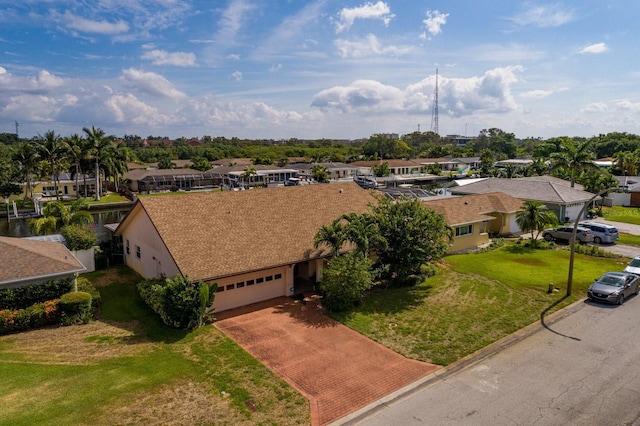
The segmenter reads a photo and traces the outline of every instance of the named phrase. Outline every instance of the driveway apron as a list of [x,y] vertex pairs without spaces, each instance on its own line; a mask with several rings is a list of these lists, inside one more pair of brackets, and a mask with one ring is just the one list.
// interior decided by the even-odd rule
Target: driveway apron
[[437,370],[439,366],[408,359],[369,339],[349,328],[323,315],[316,301],[304,303],[284,297],[247,307],[219,313],[215,325],[255,357],[304,395],[310,403],[312,425],[324,425],[359,409]]

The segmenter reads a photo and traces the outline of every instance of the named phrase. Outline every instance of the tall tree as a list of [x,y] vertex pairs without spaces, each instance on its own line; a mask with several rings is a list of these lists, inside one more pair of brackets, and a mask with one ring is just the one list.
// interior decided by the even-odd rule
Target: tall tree
[[522,232],[531,232],[531,242],[533,246],[537,246],[537,241],[540,234],[546,227],[557,223],[557,218],[554,212],[548,209],[543,203],[535,201],[526,201],[520,209],[516,213],[516,221]]
[[79,180],[79,176],[84,174],[82,168],[82,162],[87,156],[87,141],[77,134],[73,134],[66,139],[67,147],[67,157],[70,163],[72,163],[71,172],[75,180],[76,199],[80,199]]
[[70,205],[66,205],[59,201],[52,201],[45,204],[42,211],[43,216],[29,222],[29,226],[32,232],[37,235],[52,233],[67,225],[87,225],[93,222],[93,217],[88,210],[88,202],[84,199],[74,200]]
[[44,137],[38,137],[38,147],[42,158],[48,163],[48,171],[53,181],[56,198],[59,201],[59,194],[58,187],[59,181],[60,167],[65,158],[67,150],[66,142],[57,134],[54,131],[50,130],[45,133]]
[[100,162],[111,154],[112,143],[110,138],[106,137],[105,132],[99,128],[92,126],[92,128],[84,127],[83,132],[85,133],[88,144],[90,154],[94,161],[95,185],[95,200],[99,202],[101,193],[100,176]]
[[592,143],[589,141],[583,141],[575,143],[572,139],[566,137],[562,139],[559,151],[552,153],[550,157],[552,164],[551,171],[556,171],[560,169],[564,170],[570,178],[571,187],[575,187],[575,182],[581,172],[589,169],[593,170],[599,168],[592,162],[596,159],[592,149]]
[[330,246],[333,256],[338,256],[345,241],[344,228],[341,218],[338,218],[328,225],[323,225],[316,234],[314,240],[314,247],[318,248],[322,245]]
[[40,154],[37,145],[29,141],[18,143],[16,150],[14,151],[13,158],[14,162],[19,166],[21,177],[25,183],[25,193],[24,200],[33,199],[32,175],[33,175],[38,165],[40,158]]

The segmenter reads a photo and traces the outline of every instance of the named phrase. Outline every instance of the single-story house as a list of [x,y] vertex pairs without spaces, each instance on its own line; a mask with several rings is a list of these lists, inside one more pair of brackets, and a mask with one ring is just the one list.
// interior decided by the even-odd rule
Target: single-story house
[[339,162],[322,162],[320,163],[298,163],[290,164],[286,167],[298,170],[299,174],[303,176],[311,176],[312,174],[313,167],[317,165],[324,167],[327,169],[329,179],[337,180],[341,179],[354,177],[358,172],[358,168],[351,165]]
[[[277,185],[283,184],[289,179],[293,177],[297,177],[299,173],[295,168],[289,167],[279,167],[275,165],[241,165],[239,164],[230,166],[218,166],[206,172],[214,175],[214,182],[218,185],[236,188]],[[246,176],[246,170],[255,169],[255,174],[251,176]]]
[[572,189],[570,182],[550,176],[535,176],[520,178],[491,178],[461,186],[447,188],[454,195],[483,194],[497,192],[502,192],[525,201],[538,201],[544,203],[549,209],[553,211],[561,222],[576,220],[579,213],[583,206],[590,201],[595,194],[583,190],[581,185],[576,184]]
[[215,282],[219,285],[214,304],[216,310],[221,311],[277,297],[296,293],[299,286],[318,282],[321,278],[325,258],[331,254],[329,247],[314,248],[314,237],[319,229],[346,213],[365,213],[375,197],[351,181],[331,184],[265,188],[258,190],[190,193],[180,196],[148,197],[139,198],[114,232],[123,238],[125,264],[145,278],[182,275],[192,280]]
[[46,241],[9,237],[0,237],[0,284],[0,288],[9,288],[40,284],[50,281],[72,277],[76,274],[85,272],[86,268],[62,243],[53,241]]
[[133,192],[150,192],[167,191],[176,188],[186,190],[196,189],[204,187],[211,187],[214,183],[214,177],[212,172],[203,172],[193,169],[134,169],[127,172],[124,177],[128,180],[129,189]]
[[444,216],[447,222],[454,230],[454,240],[450,252],[458,252],[468,250],[489,243],[489,234],[500,235],[506,235],[520,233],[521,231],[516,221],[516,213],[521,207],[524,201],[501,192],[492,193],[445,197],[423,200],[424,206]]

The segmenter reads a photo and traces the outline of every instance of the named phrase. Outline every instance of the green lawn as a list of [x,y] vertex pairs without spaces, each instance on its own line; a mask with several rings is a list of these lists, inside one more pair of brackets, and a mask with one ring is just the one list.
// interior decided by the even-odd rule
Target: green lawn
[[603,217],[609,220],[626,223],[635,224],[640,224],[640,208],[618,206],[614,206],[609,208],[603,208]]
[[619,237],[617,241],[617,243],[627,245],[636,246],[640,246],[640,236],[624,233],[619,233]]
[[[362,306],[349,313],[331,315],[336,319],[405,356],[442,365],[447,365],[513,332],[539,320],[543,312],[550,312],[585,297],[588,285],[603,272],[624,269],[625,259],[605,259],[576,255],[572,296],[565,299],[569,254],[568,250],[533,250],[515,245],[510,245],[487,253],[448,256],[435,275],[416,287],[377,291],[367,298]],[[549,282],[560,290],[552,294],[547,293]]]
[[52,328],[0,337],[0,374],[2,381],[0,396],[0,425],[105,425],[118,424],[141,425],[154,424],[287,425],[308,424],[310,420],[308,401],[213,326],[207,326],[194,331],[178,331],[164,326],[155,314],[143,304],[134,286],[139,277],[124,268],[90,274],[93,282],[108,281],[109,285],[100,287],[103,305],[101,320],[81,326]]

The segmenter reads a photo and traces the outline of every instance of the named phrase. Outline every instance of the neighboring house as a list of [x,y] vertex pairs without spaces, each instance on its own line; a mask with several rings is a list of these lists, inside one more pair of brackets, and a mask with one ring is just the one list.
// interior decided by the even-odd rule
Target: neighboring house
[[604,204],[609,206],[618,205],[630,207],[640,207],[640,177],[636,176],[614,176],[619,182],[619,187],[622,192],[617,192],[609,193],[605,199]]
[[0,288],[11,288],[45,283],[49,281],[73,277],[75,274],[85,272],[86,268],[61,242],[45,241],[8,237],[0,237]]
[[314,248],[314,238],[319,229],[346,213],[364,213],[375,199],[370,193],[351,181],[334,184],[268,188],[259,190],[191,193],[179,196],[145,197],[139,199],[117,228],[115,234],[123,237],[125,264],[145,278],[182,275],[191,279],[218,283],[219,289],[214,302],[215,309],[220,311],[294,293],[301,283],[317,283],[321,278],[325,258],[331,254],[328,247]]
[[339,162],[323,162],[319,163],[299,163],[289,164],[287,167],[298,171],[301,176],[312,177],[312,171],[314,166],[318,165],[326,168],[327,170],[329,179],[336,180],[354,177],[358,172],[358,168],[351,165]]
[[188,190],[214,186],[214,175],[210,172],[202,172],[192,169],[134,169],[127,172],[124,177],[129,181],[128,187],[131,191],[140,193],[149,192],[169,191],[173,188]]
[[533,163],[533,159],[529,158],[517,158],[513,159],[500,160],[494,163],[493,167],[499,168],[503,168],[509,165],[518,168],[522,168],[527,166]]
[[424,206],[445,216],[447,222],[454,230],[454,240],[450,252],[458,252],[468,250],[489,243],[489,234],[498,235],[516,234],[521,232],[516,221],[516,213],[521,207],[524,201],[503,193],[492,193],[439,198],[423,201]]
[[570,188],[570,182],[550,176],[536,176],[521,178],[489,178],[482,181],[461,186],[448,188],[451,194],[458,195],[481,194],[496,192],[502,192],[525,201],[538,201],[544,203],[549,209],[553,211],[561,222],[576,220],[579,213],[583,206],[590,201],[594,194],[584,191],[581,185],[576,184],[574,188]]
[[[59,174],[57,185],[58,195],[64,198],[75,198],[77,194],[75,176],[73,176],[69,173],[64,172]],[[31,182],[31,188],[34,198],[47,197],[56,197],[55,185],[53,181],[53,176],[49,180],[45,181],[36,180]],[[95,180],[93,177],[80,175],[78,178],[78,187],[82,196],[84,193],[84,186],[85,180],[87,185],[87,192],[93,193],[95,190]],[[22,189],[21,198],[25,197],[26,187],[26,183],[20,183]]]
[[[234,188],[277,185],[284,184],[288,179],[298,176],[298,170],[290,167],[285,168],[274,165],[242,165],[238,164],[231,166],[220,166],[212,169],[207,173],[213,173],[215,184],[229,186]],[[246,176],[246,169],[254,169],[256,173],[251,176]]]
[[378,184],[393,187],[404,185],[434,185],[440,182],[449,180],[445,177],[426,173],[426,166],[414,161],[397,159],[387,159],[389,160],[359,161],[349,163],[350,166],[358,168],[358,174],[361,175],[373,176],[372,167],[381,165],[387,163],[391,172],[390,176],[378,177],[374,178]]

